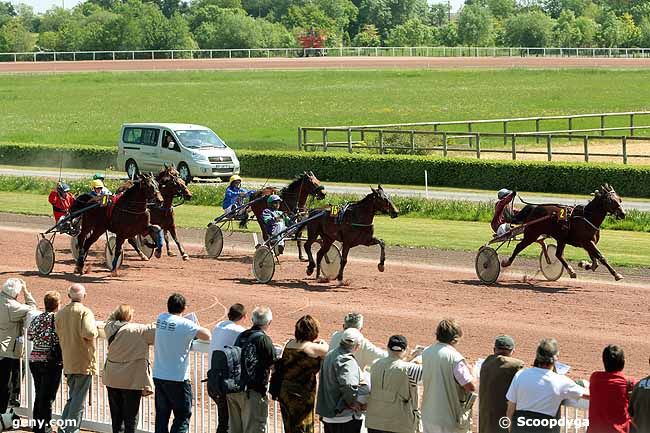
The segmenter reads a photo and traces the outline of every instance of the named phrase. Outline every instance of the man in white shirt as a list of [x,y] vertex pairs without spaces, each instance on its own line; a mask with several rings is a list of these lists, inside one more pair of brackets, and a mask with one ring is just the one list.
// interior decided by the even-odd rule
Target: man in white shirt
[[506,395],[508,401],[507,416],[510,420],[511,433],[553,432],[560,431],[559,425],[552,428],[552,420],[557,419],[562,401],[568,399],[588,398],[588,390],[578,385],[569,378],[553,371],[559,352],[557,341],[553,339],[544,339],[539,343],[533,367],[522,370],[516,374]]
[[[356,359],[360,369],[363,371],[367,367],[371,366],[378,359],[387,357],[388,355],[386,351],[375,346],[375,345],[362,335],[362,338],[359,349],[355,354]],[[331,351],[335,348],[339,347],[343,333],[346,329],[355,328],[361,332],[364,324],[363,314],[352,312],[345,316],[343,326],[343,331],[338,331],[333,334],[331,338],[330,345]]]
[[[246,319],[247,315],[244,305],[237,303],[230,307],[227,315],[228,319],[220,322],[213,328],[209,354],[216,350],[222,350],[227,346],[234,346],[237,336],[247,329],[239,324]],[[216,433],[228,433],[229,416],[226,395],[214,399],[218,412],[218,424]],[[209,358],[209,368],[211,368],[211,355]]]

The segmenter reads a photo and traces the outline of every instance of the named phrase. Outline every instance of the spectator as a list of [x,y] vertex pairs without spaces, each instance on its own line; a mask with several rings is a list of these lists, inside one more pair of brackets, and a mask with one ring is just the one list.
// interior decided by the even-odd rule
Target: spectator
[[134,433],[137,423],[141,397],[153,394],[153,385],[149,357],[149,346],[154,344],[155,330],[155,325],[131,323],[133,316],[133,309],[130,305],[122,304],[110,315],[104,327],[108,348],[104,370],[103,383],[107,388],[111,417],[113,433]]
[[230,433],[261,433],[265,432],[268,413],[268,402],[267,393],[270,371],[276,360],[276,353],[271,338],[267,335],[272,319],[272,311],[267,307],[257,307],[253,310],[251,319],[253,326],[239,335],[234,345],[242,348],[242,384],[245,389],[241,392],[226,395],[229,414],[229,427]]
[[640,433],[650,431],[650,375],[637,383],[632,392],[629,405],[629,412],[631,419],[632,431]]
[[591,375],[589,383],[589,393],[590,397],[589,408],[589,422],[588,433],[628,433],[630,425],[630,417],[628,413],[629,398],[634,385],[634,381],[625,377],[622,371],[625,365],[625,358],[623,349],[616,345],[608,345],[603,351],[602,358],[605,371],[597,371]]
[[61,294],[56,291],[47,291],[44,300],[45,312],[37,316],[29,325],[27,336],[29,340],[33,342],[33,347],[29,359],[29,367],[33,377],[35,390],[35,395],[33,413],[33,418],[36,423],[34,433],[45,433],[50,431],[50,422],[52,418],[52,405],[55,400],[60,384],[62,373],[62,360],[59,339],[55,331],[55,314],[59,309]]
[[64,426],[59,430],[69,433],[79,431],[84,408],[84,404],[92,381],[92,376],[97,373],[95,340],[98,334],[94,316],[91,310],[82,304],[86,296],[86,288],[80,284],[73,284],[68,290],[68,296],[71,302],[58,312],[55,319],[55,329],[60,341],[63,358],[63,368],[69,391],[69,396],[61,416]]
[[[387,357],[387,352],[377,347],[362,335],[362,339],[360,348],[356,354],[355,352],[355,358],[361,370],[364,370],[378,359]],[[361,332],[364,325],[364,318],[362,314],[354,312],[351,312],[345,316],[343,324],[343,331],[338,331],[333,334],[331,338],[330,345],[331,348],[336,348],[339,346],[344,330],[351,328],[357,329]]]
[[[569,378],[553,371],[559,353],[557,341],[553,339],[544,339],[539,343],[533,367],[519,371],[515,376],[506,395],[508,401],[507,416],[511,421],[512,433],[538,432],[545,431],[552,432],[559,431],[559,426],[544,429],[538,425],[546,420],[557,419],[562,401],[568,399],[588,398],[588,391]],[[535,423],[536,427],[521,425],[521,420],[527,420],[528,424]]]
[[[237,338],[245,329],[241,324],[247,316],[245,308],[242,304],[236,303],[230,307],[227,315],[228,319],[220,322],[216,325],[212,331],[212,339],[210,345],[210,353],[216,350],[223,350],[225,346],[233,346]],[[215,399],[218,415],[217,420],[218,424],[217,429],[217,433],[228,433],[229,416],[226,396],[225,394]],[[211,356],[209,362],[211,368]]]
[[512,357],[515,347],[515,342],[510,336],[502,335],[497,337],[495,341],[493,354],[487,357],[481,367],[480,374],[479,397],[479,433],[507,433],[508,430],[500,425],[499,420],[507,414],[507,404],[505,396],[516,373],[524,366],[524,362]]
[[418,399],[417,382],[421,379],[422,371],[421,365],[412,364],[404,361],[407,351],[408,344],[406,338],[400,335],[393,335],[387,343],[388,357],[376,361],[372,366],[370,371],[372,388],[370,393],[366,418],[366,425],[369,433],[381,433],[385,432],[404,433],[415,433],[419,428],[420,417],[418,405]]
[[313,413],[316,394],[316,376],[320,369],[322,359],[326,356],[329,350],[328,344],[323,339],[317,340],[319,333],[319,322],[310,315],[306,315],[299,319],[295,325],[294,338],[287,343],[276,368],[277,372],[282,378],[279,395],[279,399],[285,433],[312,433],[314,429],[314,420]]
[[[6,413],[9,404],[11,391],[13,387],[12,380],[15,371],[19,370],[22,352],[22,340],[24,321],[29,311],[36,309],[36,303],[23,280],[9,277],[3,285],[0,294],[0,413]],[[17,299],[22,290],[25,303],[21,304]]]
[[424,390],[422,408],[422,418],[424,433],[453,432],[471,432],[471,407],[475,399],[475,386],[468,366],[464,358],[455,348],[463,334],[459,325],[454,319],[443,319],[437,326],[436,334],[437,342],[424,350],[422,357]]
[[171,433],[184,433],[188,431],[190,418],[192,414],[192,388],[189,378],[189,354],[194,338],[210,341],[210,331],[182,316],[187,306],[185,297],[177,292],[168,297],[167,306],[168,313],[161,313],[156,321],[153,376],[155,387],[155,433],[169,433],[169,419],[173,411],[174,417],[171,429]]
[[350,327],[341,333],[340,344],[327,354],[320,371],[316,412],[320,415],[324,426],[324,433],[359,433],[361,428],[363,416],[361,412],[364,408],[358,401],[361,378],[361,371],[355,357],[362,345],[364,338],[360,331],[354,327]]

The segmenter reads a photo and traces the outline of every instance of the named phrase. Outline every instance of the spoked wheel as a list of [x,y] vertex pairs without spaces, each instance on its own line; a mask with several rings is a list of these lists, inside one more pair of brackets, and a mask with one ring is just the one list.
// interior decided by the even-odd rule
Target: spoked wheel
[[261,245],[256,249],[253,260],[253,274],[257,281],[261,283],[268,283],[273,277],[275,270],[275,256],[272,250],[265,245]]
[[332,244],[330,248],[321,261],[321,265],[320,269],[324,277],[331,280],[335,279],[338,275],[340,269],[341,263],[341,254],[339,249],[336,245]]
[[79,256],[79,252],[78,239],[76,236],[70,236],[70,247],[71,253],[75,260],[77,260]]
[[500,274],[501,266],[496,250],[490,247],[484,246],[479,251],[476,257],[475,266],[477,276],[483,283],[490,284],[496,282]]
[[45,238],[41,238],[38,242],[35,255],[36,262],[38,270],[41,275],[49,275],[53,268],[55,260],[55,254],[53,246],[50,240]]
[[205,248],[208,256],[214,258],[218,258],[222,252],[223,246],[223,233],[221,229],[218,225],[214,224],[210,224],[206,230],[204,244],[205,242]]
[[137,245],[141,252],[150,260],[153,255],[155,247],[151,245],[155,245],[155,241],[150,234],[144,235],[146,236],[138,235],[136,238]]
[[[105,261],[106,265],[109,270],[113,270],[113,260],[115,255],[116,249],[116,235],[109,235],[106,242],[105,251]],[[121,266],[123,259],[123,253],[120,257],[116,266],[117,267]]]
[[543,250],[540,254],[539,262],[540,266],[540,270],[545,277],[549,281],[557,281],[562,275],[564,271],[564,268],[562,264],[558,259],[556,255],[557,248],[555,244],[547,244],[546,247],[548,258],[547,260]]

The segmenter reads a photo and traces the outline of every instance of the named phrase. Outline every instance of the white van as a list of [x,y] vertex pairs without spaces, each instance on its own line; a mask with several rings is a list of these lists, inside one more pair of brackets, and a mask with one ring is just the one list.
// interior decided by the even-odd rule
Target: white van
[[219,177],[226,182],[231,175],[240,173],[240,164],[233,150],[228,147],[211,129],[200,125],[163,123],[159,124],[149,123],[128,123],[122,125],[118,148],[117,163],[119,168],[124,168],[129,177],[133,177],[139,172],[158,171],[166,164],[175,164],[182,178],[189,183],[193,177],[204,178]]

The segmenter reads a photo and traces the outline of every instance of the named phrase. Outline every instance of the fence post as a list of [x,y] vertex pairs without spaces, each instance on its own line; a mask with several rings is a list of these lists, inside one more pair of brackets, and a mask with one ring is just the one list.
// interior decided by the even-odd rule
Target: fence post
[[516,134],[512,134],[511,140],[512,150],[512,159],[515,160],[517,159],[516,154]]
[[626,164],[628,163],[627,148],[627,138],[626,136],[622,136],[622,147],[623,159],[623,163]]
[[606,116],[602,115],[600,117],[600,125],[601,131],[600,135],[603,136],[605,135],[605,130],[604,132],[605,124],[605,117]]
[[478,132],[476,135],[476,155],[477,159],[480,159],[481,157],[480,137],[480,135]]
[[365,130],[362,129],[360,132],[360,140],[365,143]]
[[298,127],[298,150],[301,151],[302,149],[302,140],[303,132],[302,127]]
[[351,153],[352,153],[352,132],[351,128],[348,128],[347,134],[347,138],[348,152]]
[[507,145],[507,127],[508,123],[509,122],[505,121],[503,123],[503,133],[504,135],[503,140],[503,144],[506,145]]
[[323,150],[324,152],[327,151],[328,144],[327,139],[328,141],[327,134],[327,129],[323,129]]
[[443,156],[446,157],[447,157],[448,152],[447,133],[448,132],[443,132]]
[[410,132],[410,141],[411,149],[412,153],[415,153],[415,132],[416,131],[412,130]]
[[574,118],[570,117],[568,119],[569,138],[569,142],[571,142],[572,133],[573,127],[573,119]]
[[588,136],[585,135],[583,139],[584,147],[584,158],[585,162],[589,162],[589,150],[588,145],[589,147],[589,141]]
[[470,134],[469,140],[469,144],[470,148],[472,147],[473,143],[473,138],[471,134],[472,132],[472,124],[470,123],[468,123],[468,131]]
[[630,114],[630,135],[633,136],[634,136],[634,114]]
[[[535,123],[536,125],[536,132],[539,133],[540,129],[540,119],[536,119]],[[539,144],[539,135],[537,135],[536,138],[536,144]]]
[[381,129],[379,132],[379,140],[380,154],[383,154],[384,152],[384,141],[383,132]]
[[552,142],[552,137],[549,133],[549,135],[547,135],[547,158],[549,162],[552,161],[552,147],[551,140]]

